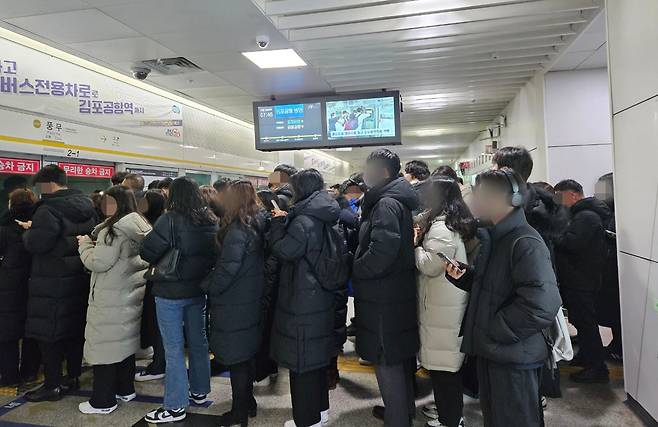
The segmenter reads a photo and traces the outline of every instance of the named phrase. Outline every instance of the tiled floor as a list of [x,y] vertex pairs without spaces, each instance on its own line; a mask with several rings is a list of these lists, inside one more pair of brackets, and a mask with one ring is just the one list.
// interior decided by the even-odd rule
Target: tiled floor
[[[623,391],[622,370],[620,366],[612,367],[612,381],[610,385],[583,386],[570,383],[566,376],[570,369],[563,371],[563,384],[564,398],[550,401],[546,416],[547,426],[639,427],[643,425],[624,403],[625,395]],[[157,406],[158,397],[162,396],[163,386],[161,381],[137,384],[138,395],[143,396],[142,401],[123,404],[113,414],[105,416],[84,416],[77,411],[77,404],[85,400],[85,396],[70,396],[57,403],[24,403],[12,409],[0,409],[0,427],[35,425],[40,426],[111,427],[129,427],[135,425],[145,426],[140,418],[148,411]],[[342,379],[338,388],[331,392],[331,426],[380,427],[382,423],[372,418],[370,414],[371,407],[380,402],[376,381],[371,369],[359,365],[353,353],[348,353],[341,363]],[[250,421],[251,426],[280,426],[291,417],[288,377],[283,373],[271,386],[256,389],[259,406],[258,417]],[[213,417],[227,410],[230,405],[230,387],[225,378],[213,378],[211,399],[215,402],[207,408],[195,408],[191,411],[205,416],[189,417],[187,421],[175,426],[204,426],[217,425]],[[478,427],[482,425],[477,402],[467,398],[465,411],[468,427]],[[419,407],[431,399],[429,381],[422,377],[418,379],[424,396],[417,401]],[[83,374],[83,389],[88,390],[90,385],[90,371]],[[16,397],[0,396],[0,406],[14,401]],[[423,415],[419,411],[415,426],[423,426],[425,422]]]

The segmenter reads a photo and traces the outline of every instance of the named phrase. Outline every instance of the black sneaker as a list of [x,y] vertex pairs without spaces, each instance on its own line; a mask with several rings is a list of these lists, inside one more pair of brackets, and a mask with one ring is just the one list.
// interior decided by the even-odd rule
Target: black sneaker
[[143,382],[163,379],[166,375],[163,373],[153,373],[147,370],[143,370],[138,372],[135,374],[134,380],[138,382]]
[[238,425],[242,427],[248,427],[248,416],[240,417],[237,413],[232,410],[221,415],[219,420],[218,427],[229,427]]
[[356,331],[357,329],[355,324],[353,323],[351,323],[346,329],[346,333],[348,337],[352,337],[356,336]]
[[191,400],[194,404],[199,405],[203,405],[208,402],[207,395],[208,394],[198,394],[190,392],[189,395],[189,400]]
[[147,423],[156,424],[160,424],[176,422],[181,421],[186,418],[186,412],[184,408],[176,409],[172,409],[168,410],[163,408],[159,408],[147,413],[144,419]]
[[608,368],[607,370],[606,366],[601,368],[586,368],[578,372],[571,374],[570,378],[573,382],[587,384],[606,384],[610,381]]
[[61,400],[64,395],[64,392],[61,387],[57,387],[53,389],[45,388],[47,387],[44,385],[35,390],[25,394],[25,399],[29,402],[57,401]]
[[75,377],[77,378],[63,377],[61,383],[61,389],[62,387],[64,393],[69,393],[80,390],[80,385],[79,378]]

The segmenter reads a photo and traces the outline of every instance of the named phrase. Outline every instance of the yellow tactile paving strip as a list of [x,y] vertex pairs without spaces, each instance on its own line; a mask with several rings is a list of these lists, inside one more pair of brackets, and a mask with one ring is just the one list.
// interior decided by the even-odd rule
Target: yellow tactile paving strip
[[[360,364],[357,357],[349,357],[341,356],[338,360],[339,371],[343,372],[364,373],[369,373],[374,374],[374,368],[371,366],[364,366]],[[619,380],[623,379],[623,366],[610,364],[609,367],[611,380]],[[578,367],[564,366],[560,368],[561,375],[568,375],[581,370]],[[422,368],[418,373],[419,376],[424,377],[428,377],[427,372]]]

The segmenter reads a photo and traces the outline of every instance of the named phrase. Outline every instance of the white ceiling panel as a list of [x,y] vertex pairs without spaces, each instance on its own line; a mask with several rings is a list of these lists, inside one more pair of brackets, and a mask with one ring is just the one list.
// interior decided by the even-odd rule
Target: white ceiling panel
[[246,96],[250,94],[233,85],[227,85],[225,86],[217,86],[194,88],[188,88],[180,90],[187,95],[204,101],[210,98],[216,98],[230,96]]
[[606,68],[608,64],[607,57],[607,50],[605,44],[598,49],[589,57],[578,66],[578,69],[605,68]]
[[127,38],[68,44],[69,47],[93,57],[100,58],[109,63],[122,62],[136,62],[144,60],[175,56],[175,52],[146,37],[133,37]]
[[229,84],[227,81],[210,72],[204,71],[194,71],[188,73],[172,75],[154,75],[149,77],[150,80],[162,86],[172,88],[178,90],[182,90],[194,88],[205,88],[213,86],[225,86]]
[[70,11],[89,8],[89,4],[82,0],[27,0],[13,1],[9,0],[0,2],[0,19],[13,18],[26,16],[39,15],[60,12]]
[[313,69],[308,67],[300,69],[274,69],[262,70],[251,63],[251,67],[245,70],[231,71],[216,73],[221,77],[226,80],[246,91],[261,98],[273,95],[284,95],[318,93],[326,93],[332,89],[328,83]]
[[65,44],[72,43],[125,38],[141,36],[138,32],[96,9],[86,9],[73,11],[38,15],[7,19],[6,22],[43,37]]

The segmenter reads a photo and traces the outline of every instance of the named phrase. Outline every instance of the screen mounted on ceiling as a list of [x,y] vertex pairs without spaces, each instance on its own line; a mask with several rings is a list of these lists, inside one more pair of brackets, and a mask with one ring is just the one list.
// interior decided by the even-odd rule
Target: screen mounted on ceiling
[[317,148],[334,148],[356,146],[393,145],[401,144],[399,91],[392,91],[330,96],[326,97],[277,101],[255,102],[253,106],[256,142],[256,149],[266,151]]

